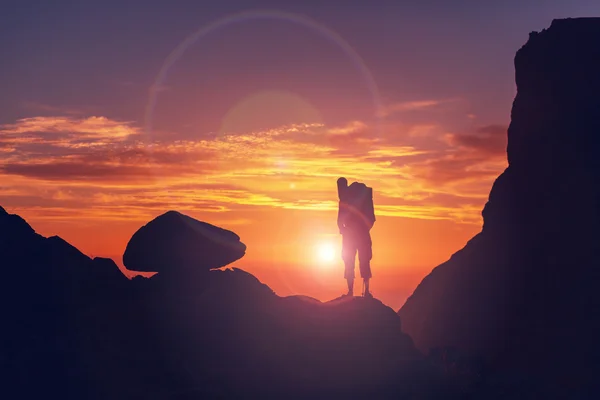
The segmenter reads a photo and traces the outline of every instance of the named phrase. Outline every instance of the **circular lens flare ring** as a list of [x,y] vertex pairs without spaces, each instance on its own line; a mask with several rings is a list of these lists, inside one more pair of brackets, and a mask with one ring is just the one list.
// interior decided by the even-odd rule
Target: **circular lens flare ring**
[[[268,19],[283,20],[298,24],[321,34],[339,46],[354,63],[363,75],[373,98],[374,105],[377,115],[381,110],[381,102],[379,90],[372,74],[362,58],[347,41],[342,38],[337,32],[305,16],[294,13],[270,10],[260,10],[258,11],[247,11],[228,16],[206,25],[187,37],[167,56],[160,69],[150,90],[145,112],[145,131],[148,139],[151,138],[153,112],[157,101],[158,92],[157,88],[162,87],[169,70],[190,46],[200,38],[217,29],[230,24],[249,20],[262,19]],[[379,116],[379,125],[381,121]]]
[[[158,98],[170,69],[180,58],[197,40],[214,31],[232,24],[253,20],[267,19],[288,21],[304,27],[320,34],[337,45],[349,58],[363,75],[366,84],[371,94],[376,116],[377,134],[381,134],[383,117],[380,113],[382,106],[381,97],[374,77],[362,58],[347,41],[336,32],[322,24],[305,16],[293,13],[273,10],[256,10],[254,11],[247,11],[227,16],[203,26],[199,29],[185,38],[179,45],[174,48],[164,61],[150,88],[144,114],[144,132],[145,152],[150,153],[154,152],[153,118]],[[156,173],[154,177],[158,182],[160,174]]]

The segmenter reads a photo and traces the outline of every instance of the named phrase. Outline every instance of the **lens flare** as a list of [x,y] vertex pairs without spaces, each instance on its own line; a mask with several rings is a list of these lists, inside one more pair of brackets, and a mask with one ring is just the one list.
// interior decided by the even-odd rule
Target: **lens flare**
[[330,264],[334,262],[336,258],[336,248],[332,243],[324,242],[316,245],[316,253],[317,259],[320,263],[325,264]]
[[[212,33],[239,23],[260,20],[275,20],[284,21],[301,26],[320,35],[340,48],[361,74],[372,98],[376,119],[376,125],[375,134],[380,136],[382,128],[382,118],[379,112],[382,108],[379,90],[373,76],[364,61],[351,45],[336,32],[322,24],[305,16],[293,13],[271,10],[255,10],[230,15],[203,26],[182,40],[165,59],[160,68],[149,91],[144,114],[144,140],[146,144],[144,151],[151,155],[155,150],[155,138],[153,132],[153,124],[154,112],[159,98],[167,84],[167,79],[169,72],[187,50],[199,40]],[[310,104],[293,94],[287,94],[286,100],[283,104],[288,106],[286,113],[292,112],[291,117],[295,119],[308,116],[310,120],[320,120],[319,113],[314,110]],[[224,126],[219,131],[235,128],[240,125],[238,119],[242,122],[247,122],[247,110],[240,108],[233,113],[225,117]],[[271,92],[266,98],[262,92],[262,96],[251,98],[253,107],[267,99],[272,102],[274,96]],[[153,178],[158,182],[161,174],[157,171]],[[282,93],[276,93],[281,99]]]
[[[202,27],[187,37],[167,56],[160,69],[151,88],[163,88],[169,70],[192,44],[209,33],[229,25],[246,21],[266,19],[287,21],[304,27],[320,34],[340,47],[362,74],[372,96],[375,112],[379,113],[382,108],[379,91],[372,74],[359,54],[354,50],[352,46],[337,33],[329,28],[305,16],[287,12],[268,10],[261,10],[257,11],[247,11],[225,17]],[[153,112],[157,101],[159,90],[150,90],[145,112],[145,127],[146,135],[151,139]],[[379,126],[382,121],[378,119]]]

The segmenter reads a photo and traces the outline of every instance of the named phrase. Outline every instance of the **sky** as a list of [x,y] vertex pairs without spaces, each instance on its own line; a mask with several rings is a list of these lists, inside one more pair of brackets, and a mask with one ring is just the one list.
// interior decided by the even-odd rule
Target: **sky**
[[88,255],[111,257],[123,268],[121,256],[131,235],[149,220],[171,209],[236,232],[248,248],[246,256],[232,265],[249,271],[281,295],[304,294],[326,301],[344,292],[341,240],[336,225],[337,201],[336,180],[340,175],[373,187],[377,222],[373,229],[373,294],[397,310],[424,276],[447,259],[481,229],[481,211],[494,180],[506,166],[506,132],[515,93],[513,57],[531,33],[548,27],[554,18],[600,16],[600,3],[591,0],[482,2],[478,1],[276,1],[17,1],[3,3],[0,28],[0,206],[25,218],[41,235],[59,235]]

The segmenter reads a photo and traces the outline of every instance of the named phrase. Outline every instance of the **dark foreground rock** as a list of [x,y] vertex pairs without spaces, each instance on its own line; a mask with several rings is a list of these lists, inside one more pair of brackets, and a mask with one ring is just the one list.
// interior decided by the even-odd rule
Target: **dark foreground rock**
[[448,399],[454,394],[443,373],[417,351],[410,338],[401,329],[400,319],[395,312],[375,299],[341,298],[324,303],[302,296],[280,297],[250,274],[238,269],[205,271],[192,269],[185,275],[158,274],[149,279],[138,277],[127,281],[111,260],[98,258],[91,260],[59,237],[45,238],[39,235],[20,217],[0,212],[0,253],[2,257],[3,284],[1,308],[0,355],[4,397],[13,399],[46,397],[50,393],[61,399],[138,399],[259,398],[438,398],[441,392]]
[[600,369],[600,317],[597,311],[600,303],[600,116],[600,18],[554,20],[549,29],[531,33],[529,40],[517,53],[515,60],[517,91],[512,110],[512,119],[508,132],[508,167],[494,184],[483,212],[484,223],[482,231],[448,261],[434,269],[421,283],[399,312],[405,331],[411,335],[420,349],[451,346],[467,353],[483,355],[501,370],[499,377],[519,370],[531,382],[540,382],[560,388],[562,395],[575,395],[575,388],[592,388]]
[[135,271],[156,272],[167,274],[184,274],[191,270],[200,270],[204,271],[225,266],[243,257],[245,253],[246,247],[240,240],[239,236],[233,232],[195,219],[175,211],[170,211],[157,217],[138,230],[129,241],[123,256],[123,261],[127,269]]

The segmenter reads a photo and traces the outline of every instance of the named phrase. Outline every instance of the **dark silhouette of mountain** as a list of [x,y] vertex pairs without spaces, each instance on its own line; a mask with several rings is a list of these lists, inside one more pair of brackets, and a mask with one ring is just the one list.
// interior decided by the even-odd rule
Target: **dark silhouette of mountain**
[[512,107],[512,120],[508,129],[508,167],[496,180],[482,214],[484,219],[483,229],[449,260],[434,269],[421,283],[399,311],[404,330],[411,335],[419,349],[427,351],[431,348],[452,346],[470,354],[481,354],[499,368],[517,370],[566,390],[593,384],[600,369],[600,320],[598,316],[600,273],[600,18],[578,18],[553,21],[549,29],[531,33],[528,41],[515,55],[517,94]]
[[243,257],[245,253],[246,247],[235,233],[204,222],[199,221],[175,211],[170,211],[159,216],[138,230],[129,241],[123,256],[124,265],[130,270],[137,271],[168,273],[184,273],[190,269],[208,270],[225,266]]
[[[88,313],[92,315],[100,300],[110,302],[112,294],[125,287],[128,281],[115,264],[90,259],[58,236],[46,238],[38,234],[20,216],[9,214],[3,208],[0,212],[0,262],[2,274],[1,307],[2,328],[0,335],[2,345],[1,356],[3,382],[7,382],[11,385],[2,384],[3,398],[30,398],[27,392],[61,393],[68,397],[84,396],[84,378],[78,380],[78,355],[76,350],[78,335],[86,335],[81,330],[79,315]],[[10,388],[15,388],[16,392],[11,394]]]
[[[46,238],[36,233],[21,217],[0,211],[0,251],[3,272],[1,348],[2,393],[7,399],[37,398],[51,394],[64,399],[90,399],[305,398],[434,398],[443,392],[446,399],[459,394],[436,365],[423,357],[415,348],[410,337],[402,333],[399,315],[376,299],[343,297],[325,303],[303,296],[280,297],[252,275],[237,268],[207,271],[200,268],[191,268],[179,274],[160,273],[150,278],[125,279],[112,260],[100,258],[90,259],[58,236]],[[187,220],[185,216],[171,212],[162,217]],[[211,260],[216,258],[208,250],[204,255]],[[196,238],[198,233],[192,230],[186,234]],[[197,253],[192,259],[203,265]],[[189,245],[194,239],[182,237]]]

